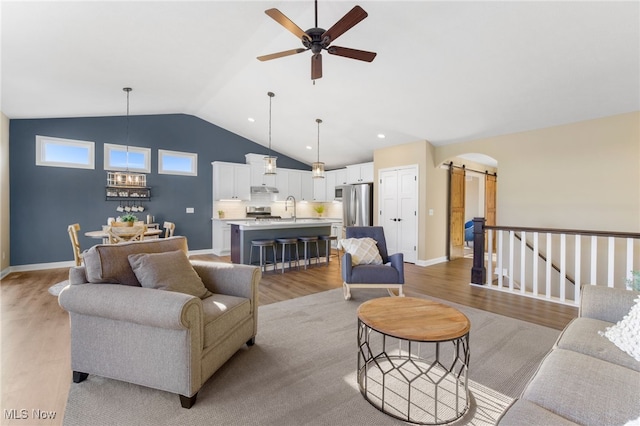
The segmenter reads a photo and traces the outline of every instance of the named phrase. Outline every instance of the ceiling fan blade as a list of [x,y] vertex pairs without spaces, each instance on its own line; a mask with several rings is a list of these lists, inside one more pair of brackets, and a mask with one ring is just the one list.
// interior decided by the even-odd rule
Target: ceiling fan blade
[[319,52],[318,54],[314,54],[311,59],[311,79],[314,80],[321,78],[322,78],[322,56]]
[[342,47],[336,46],[332,46],[327,49],[328,53],[335,55],[349,58],[368,62],[372,62],[378,53]]
[[298,49],[293,49],[289,50],[261,56],[257,57],[258,60],[262,61],[266,61],[295,54],[301,53],[306,51],[308,49],[300,48],[296,48]]
[[363,10],[360,6],[357,5],[352,9],[329,29],[323,33],[322,38],[323,43],[327,46],[341,35],[350,29],[368,16],[367,12]]
[[273,8],[265,11],[265,13],[288,30],[292,33],[298,38],[301,39],[305,38],[310,40],[310,37],[299,27],[292,21],[281,12],[277,9]]

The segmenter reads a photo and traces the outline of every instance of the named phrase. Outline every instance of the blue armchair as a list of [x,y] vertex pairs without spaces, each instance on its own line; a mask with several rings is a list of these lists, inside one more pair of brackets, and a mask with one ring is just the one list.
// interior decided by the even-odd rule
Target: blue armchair
[[464,232],[465,234],[464,239],[467,246],[469,245],[468,243],[469,241],[473,241],[474,237],[473,232],[473,222],[472,220],[465,222],[464,228]]
[[390,295],[394,296],[390,289],[398,289],[398,296],[403,296],[404,272],[403,254],[399,253],[388,255],[383,227],[377,226],[364,226],[362,227],[346,227],[346,238],[362,238],[369,237],[375,240],[382,260],[382,265],[369,264],[363,265],[352,265],[352,257],[350,253],[344,253],[342,260],[342,269],[343,287],[345,300],[351,299],[351,288],[386,288]]

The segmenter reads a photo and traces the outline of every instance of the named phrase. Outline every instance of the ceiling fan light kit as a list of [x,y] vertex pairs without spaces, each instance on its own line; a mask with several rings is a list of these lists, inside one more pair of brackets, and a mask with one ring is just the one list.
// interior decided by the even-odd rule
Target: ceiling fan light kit
[[325,50],[330,54],[372,63],[377,53],[331,45],[336,39],[368,16],[366,12],[359,6],[355,6],[328,30],[318,27],[318,19],[317,0],[315,0],[315,27],[304,31],[276,8],[266,10],[265,13],[301,40],[304,47],[257,57],[261,62],[296,54],[311,50],[312,54],[311,61],[311,80],[322,78],[322,51]]

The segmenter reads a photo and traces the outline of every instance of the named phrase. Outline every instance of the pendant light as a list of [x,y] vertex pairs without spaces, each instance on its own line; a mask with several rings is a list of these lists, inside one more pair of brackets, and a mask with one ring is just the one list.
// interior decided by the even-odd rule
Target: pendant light
[[108,186],[131,187],[146,187],[146,174],[135,173],[129,172],[129,123],[130,119],[129,114],[129,95],[133,88],[126,87],[122,90],[127,93],[126,110],[126,167],[125,172],[108,172],[107,180]]
[[320,125],[322,122],[322,120],[318,118],[316,120],[318,128],[317,147],[317,161],[312,164],[312,178],[325,178],[324,163],[319,160],[320,154],[319,156],[320,134]]
[[276,175],[276,165],[277,157],[271,156],[271,118],[272,112],[271,114],[272,108],[271,110],[272,98],[276,95],[272,92],[268,92],[267,94],[269,97],[269,149],[268,156],[264,158],[264,175]]

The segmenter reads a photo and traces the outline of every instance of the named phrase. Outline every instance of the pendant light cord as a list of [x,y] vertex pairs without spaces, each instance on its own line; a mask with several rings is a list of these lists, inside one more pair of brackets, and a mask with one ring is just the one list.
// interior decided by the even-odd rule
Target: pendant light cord
[[276,95],[272,92],[268,92],[268,95],[270,99],[269,102],[269,153],[268,155],[270,159],[271,157],[271,125],[272,119],[271,121],[272,113],[272,98]]
[[130,124],[129,113],[129,95],[132,90],[132,88],[126,87],[122,89],[127,93],[127,97],[126,120],[126,171],[129,172],[129,161],[128,163],[129,157],[129,128]]

